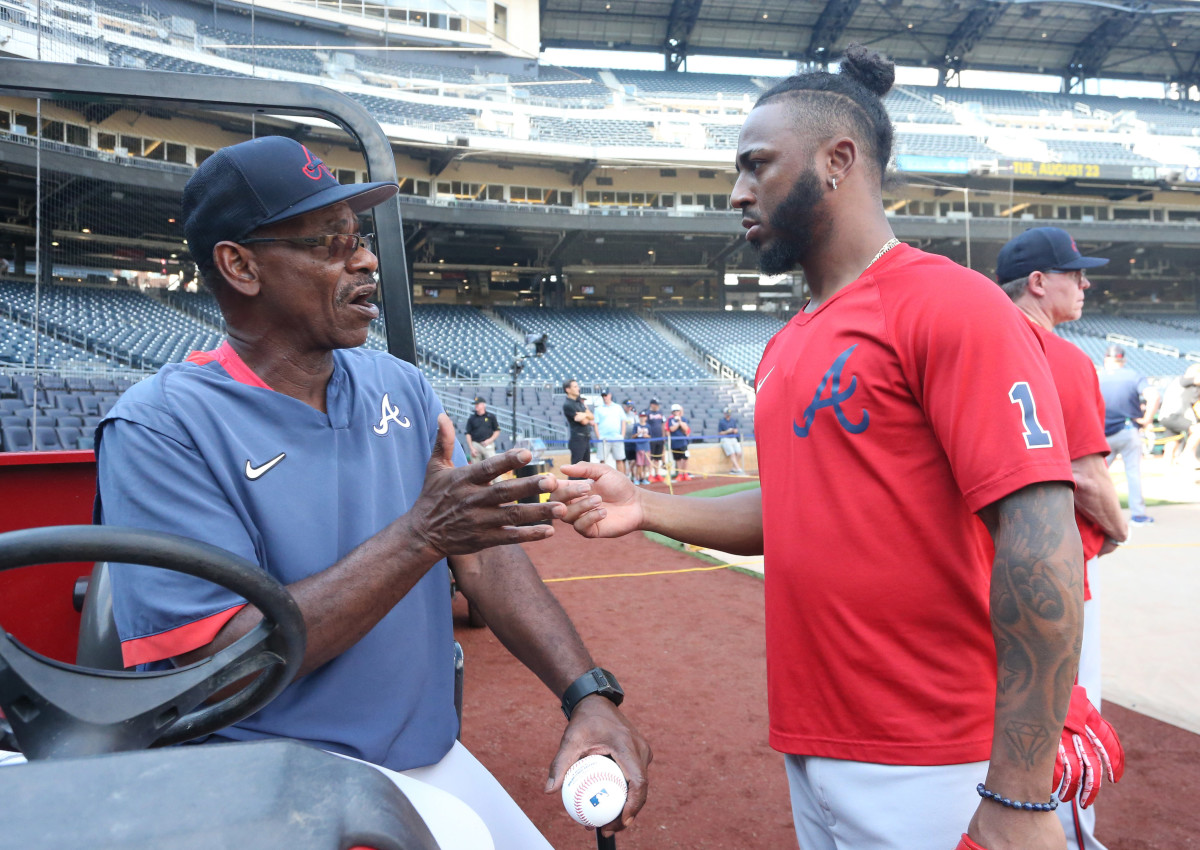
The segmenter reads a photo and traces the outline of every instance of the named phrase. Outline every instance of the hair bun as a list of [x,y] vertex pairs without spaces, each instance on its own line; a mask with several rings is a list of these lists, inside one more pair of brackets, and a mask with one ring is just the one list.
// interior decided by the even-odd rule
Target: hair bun
[[879,53],[869,49],[858,43],[851,43],[845,49],[840,67],[840,73],[858,82],[872,92],[881,97],[891,89],[895,79],[895,64]]

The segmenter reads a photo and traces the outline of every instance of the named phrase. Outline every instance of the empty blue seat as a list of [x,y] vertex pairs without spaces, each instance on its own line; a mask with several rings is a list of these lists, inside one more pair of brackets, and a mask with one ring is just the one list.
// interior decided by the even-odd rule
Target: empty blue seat
[[60,445],[64,449],[77,449],[81,432],[80,427],[60,427],[55,428]]
[[28,451],[32,449],[32,440],[31,433],[28,428],[21,428],[5,427],[0,434],[2,437],[4,451],[14,452],[15,451]]

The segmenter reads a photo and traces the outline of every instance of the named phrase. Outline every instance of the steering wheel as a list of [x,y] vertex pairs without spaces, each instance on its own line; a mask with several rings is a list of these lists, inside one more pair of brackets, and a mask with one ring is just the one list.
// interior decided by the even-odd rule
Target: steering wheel
[[[262,613],[262,620],[243,637],[208,658],[174,670],[154,672],[107,671],[66,664],[35,653],[0,630],[0,706],[28,760],[100,754],[174,744],[207,735],[253,714],[277,696],[296,674],[305,652],[306,632],[302,614],[287,589],[256,565],[217,547],[167,533],[111,526],[63,526],[29,529],[0,534],[0,571],[44,563],[111,561],[159,567],[205,579],[238,594]],[[253,675],[234,692],[206,705],[207,698]]]

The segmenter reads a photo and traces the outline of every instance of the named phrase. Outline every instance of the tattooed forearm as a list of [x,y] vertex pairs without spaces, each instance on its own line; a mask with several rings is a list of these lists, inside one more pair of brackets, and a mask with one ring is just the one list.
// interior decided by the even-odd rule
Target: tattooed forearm
[[1032,788],[1044,796],[1049,790],[1057,741],[1065,715],[1077,667],[1082,625],[1082,551],[1073,513],[1071,491],[1065,485],[1049,483],[1025,488],[999,502],[994,535],[996,552],[991,585],[991,613],[998,668],[995,729],[989,778],[1008,787]]

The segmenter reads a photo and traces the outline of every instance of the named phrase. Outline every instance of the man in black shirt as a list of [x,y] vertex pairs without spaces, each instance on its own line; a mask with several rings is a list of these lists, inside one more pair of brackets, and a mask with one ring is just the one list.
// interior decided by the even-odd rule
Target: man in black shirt
[[571,463],[590,460],[590,443],[595,427],[593,414],[588,410],[585,402],[581,399],[578,380],[570,379],[562,385],[568,399],[563,406],[563,412],[568,424],[569,437],[568,441]]
[[493,456],[496,451],[495,442],[500,432],[498,421],[495,415],[487,412],[484,399],[476,397],[475,402],[475,412],[468,417],[465,427],[466,441],[470,462],[482,461]]

